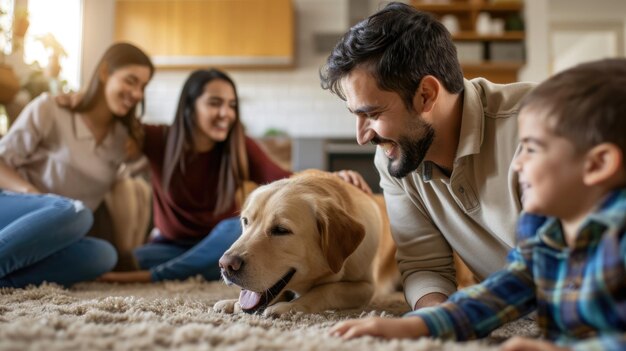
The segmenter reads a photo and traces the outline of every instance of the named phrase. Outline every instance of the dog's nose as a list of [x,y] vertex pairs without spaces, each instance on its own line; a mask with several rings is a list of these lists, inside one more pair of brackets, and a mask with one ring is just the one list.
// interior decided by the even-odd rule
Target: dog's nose
[[240,256],[227,254],[226,253],[219,259],[219,267],[227,273],[231,275],[240,270],[244,262]]

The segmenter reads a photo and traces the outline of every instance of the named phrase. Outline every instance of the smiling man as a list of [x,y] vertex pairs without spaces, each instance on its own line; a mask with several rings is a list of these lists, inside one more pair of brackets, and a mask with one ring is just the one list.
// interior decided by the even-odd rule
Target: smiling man
[[456,251],[479,280],[504,267],[506,253],[514,246],[515,226],[521,207],[517,182],[511,164],[517,149],[517,122],[518,102],[534,85],[526,83],[498,85],[481,78],[472,80],[464,79],[453,42],[445,27],[431,16],[402,3],[391,3],[382,10],[352,27],[337,44],[320,73],[323,88],[330,90],[345,101],[349,110],[356,116],[358,144],[372,143],[378,145],[375,161],[379,173],[394,236],[398,248],[397,257],[407,300],[414,309],[434,305],[444,301],[456,288],[452,251]]

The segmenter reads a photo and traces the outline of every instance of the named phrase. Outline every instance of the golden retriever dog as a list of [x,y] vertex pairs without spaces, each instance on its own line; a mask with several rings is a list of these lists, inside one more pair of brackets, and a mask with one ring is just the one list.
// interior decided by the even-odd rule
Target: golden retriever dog
[[[225,300],[217,302],[213,308],[217,311],[232,313],[242,311],[252,313],[261,311],[265,315],[276,316],[291,312],[317,312],[334,309],[348,309],[366,306],[375,294],[375,276],[373,269],[377,253],[389,255],[389,244],[379,248],[380,237],[384,235],[390,240],[389,225],[383,206],[370,195],[327,172],[309,170],[258,188],[249,195],[242,208],[241,217],[243,231],[241,236],[224,254],[219,261],[224,282],[242,287],[238,300]],[[388,269],[388,261],[384,269],[376,275],[385,275]],[[385,290],[390,282],[384,282]],[[392,246],[392,260],[395,250]]]

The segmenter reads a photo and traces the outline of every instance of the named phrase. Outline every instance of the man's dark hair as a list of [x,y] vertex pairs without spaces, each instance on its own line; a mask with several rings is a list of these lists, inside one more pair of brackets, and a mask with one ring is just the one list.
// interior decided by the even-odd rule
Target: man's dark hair
[[398,92],[409,109],[412,109],[413,98],[423,77],[429,75],[436,77],[450,93],[460,93],[463,89],[463,74],[459,63],[455,46],[447,29],[431,15],[402,3],[392,2],[383,9],[352,27],[340,40],[328,58],[326,64],[320,71],[322,89],[329,89],[345,101],[345,96],[341,87],[341,80],[358,66],[367,67],[382,90]]
[[552,132],[567,139],[574,144],[577,152],[584,153],[599,144],[607,142],[617,145],[621,150],[622,154],[626,156],[626,59],[620,58],[587,62],[561,72],[542,83],[529,93],[521,102],[520,109],[532,110],[544,118]]

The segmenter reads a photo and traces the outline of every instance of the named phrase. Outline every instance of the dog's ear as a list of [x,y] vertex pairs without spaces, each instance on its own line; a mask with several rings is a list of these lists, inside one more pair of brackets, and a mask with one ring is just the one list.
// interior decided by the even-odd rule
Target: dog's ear
[[321,248],[333,273],[338,273],[341,269],[345,260],[355,251],[364,238],[365,234],[365,229],[363,225],[355,219],[342,208],[334,204],[330,201],[325,201],[317,206],[317,223],[321,238]]

